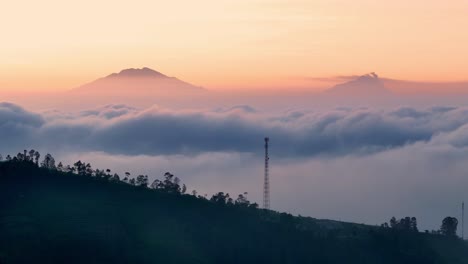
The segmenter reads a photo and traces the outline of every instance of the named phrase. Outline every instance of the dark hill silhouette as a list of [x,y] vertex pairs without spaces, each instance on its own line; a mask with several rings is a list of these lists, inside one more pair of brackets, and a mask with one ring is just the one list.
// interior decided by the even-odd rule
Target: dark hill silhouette
[[118,73],[113,73],[109,75],[71,90],[74,94],[99,95],[133,95],[147,96],[154,95],[172,95],[192,93],[201,93],[204,89],[180,80],[174,77],[167,76],[159,72],[146,67],[143,68],[139,69],[130,68],[122,70]]
[[62,172],[46,168],[53,165],[49,158],[42,169],[31,161],[20,162],[16,161],[0,162],[0,263],[333,263],[446,263],[455,264],[468,263],[468,252],[466,244],[459,239],[434,235],[385,229],[377,227],[301,217],[294,217],[288,214],[239,206],[232,206],[216,203],[189,195],[159,191],[102,178]]

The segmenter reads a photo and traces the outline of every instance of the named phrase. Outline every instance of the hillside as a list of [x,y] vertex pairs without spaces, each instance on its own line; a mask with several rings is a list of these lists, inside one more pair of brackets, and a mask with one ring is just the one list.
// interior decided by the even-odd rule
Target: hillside
[[219,205],[190,195],[172,194],[103,179],[39,168],[31,162],[0,162],[0,263],[308,263],[468,263],[468,246],[459,239],[427,234],[389,230],[369,226],[300,217],[247,207]]

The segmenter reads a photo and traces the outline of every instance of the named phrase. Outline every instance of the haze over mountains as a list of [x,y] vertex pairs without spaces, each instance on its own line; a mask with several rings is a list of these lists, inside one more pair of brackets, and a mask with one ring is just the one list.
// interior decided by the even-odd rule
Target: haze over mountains
[[[125,69],[80,86],[71,90],[72,93],[76,94],[116,96],[121,95],[133,97],[169,96],[200,95],[206,96],[215,93],[219,95],[224,93],[213,88],[207,90],[201,87],[179,79],[175,77],[170,77],[162,73],[152,69],[146,67],[142,68],[133,68]],[[432,90],[444,91],[448,94],[456,94],[465,93],[468,88],[468,82],[447,82],[443,83],[408,81],[381,77],[374,72],[358,76],[345,77],[334,81],[336,84],[327,89],[321,93],[315,93],[312,86],[309,95],[324,95],[331,98],[344,99],[348,98],[352,100],[361,98],[366,99],[387,99],[392,97],[409,95],[428,96],[425,92]],[[298,93],[286,88],[281,94],[288,96]],[[258,91],[250,91],[245,94],[253,95],[258,94]],[[264,96],[271,96],[273,93],[260,93]],[[239,92],[240,95],[246,92]],[[236,95],[231,93],[229,96]],[[297,97],[303,97],[303,94]]]
[[[175,93],[179,95],[186,93],[202,92],[208,92],[207,90],[176,78],[177,77],[170,77],[150,68],[145,67],[143,68],[131,68],[122,70],[78,87],[71,91],[75,93],[96,94],[96,95],[103,94],[114,95],[131,93],[134,95],[137,90],[144,97],[155,95],[172,95]],[[388,90],[383,81],[376,73],[370,73],[355,78],[346,82],[338,84],[325,91],[324,94],[331,96],[371,97],[390,96],[392,92]]]
[[134,105],[144,102],[145,105],[158,104],[171,107],[175,105],[194,107],[220,107],[228,105],[252,105],[256,107],[269,106],[276,108],[281,107],[287,107],[292,104],[297,106],[320,105],[332,104],[336,101],[341,103],[368,104],[374,102],[380,103],[390,99],[394,99],[394,95],[386,86],[381,78],[375,73],[358,76],[346,82],[338,84],[321,93],[311,91],[298,93],[288,89],[278,93],[251,91],[236,93],[225,92],[216,90],[207,90],[176,78],[168,76],[155,70],[146,67],[125,69],[76,88],[70,91],[76,96],[85,96],[89,99],[111,103],[119,102]]
[[[31,93],[7,92],[0,94],[2,101],[14,102],[32,109],[62,109],[83,110],[95,107],[99,105],[118,104],[124,104],[139,107],[149,107],[153,105],[179,109],[184,108],[196,109],[203,108],[216,109],[222,107],[231,107],[237,105],[247,105],[260,110],[273,111],[295,108],[320,108],[374,106],[391,107],[402,105],[427,106],[436,104],[455,106],[464,105],[468,97],[464,91],[468,90],[468,83],[464,82],[444,83],[429,83],[404,81],[381,77],[374,73],[367,74],[360,76],[346,76],[327,78],[316,78],[324,81],[331,87],[322,92],[317,92],[319,88],[312,86],[306,90],[297,90],[293,88],[287,88],[280,90],[241,89],[237,91],[220,90],[215,87],[202,88],[187,81],[172,77],[150,68],[145,67],[125,69],[108,75],[64,92]],[[425,92],[435,87],[445,93],[433,94]]]

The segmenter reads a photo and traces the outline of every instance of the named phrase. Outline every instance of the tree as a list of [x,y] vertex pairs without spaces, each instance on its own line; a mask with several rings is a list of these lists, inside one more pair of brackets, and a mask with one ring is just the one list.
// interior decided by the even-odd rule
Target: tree
[[412,217],[410,221],[410,230],[413,231],[418,232],[417,221],[416,217]]
[[3,157],[0,153],[0,162],[3,161]]
[[6,158],[7,161],[11,161],[12,159],[10,155],[7,155]]
[[130,172],[125,172],[125,176],[123,180],[123,182],[128,183],[129,183],[130,179],[130,174],[131,176]]
[[41,164],[41,167],[49,169],[56,169],[55,163],[55,159],[52,156],[52,155],[48,153],[44,158],[44,159]]
[[150,186],[151,189],[158,189],[158,188],[160,184],[160,180],[156,179],[155,179]]
[[[160,190],[166,192],[170,193],[181,194],[183,189],[180,185],[180,179],[176,177],[172,174],[170,172],[166,172],[164,175],[164,180],[162,181],[156,180],[151,184],[151,188]],[[186,191],[185,189],[184,192]]]
[[85,164],[84,171],[85,169],[85,175],[88,176],[92,176],[94,172],[90,163],[86,163],[88,164]]
[[120,180],[120,178],[118,174],[114,173],[114,174],[110,179],[110,181],[117,182],[121,181]]
[[76,170],[75,167],[73,167],[69,165],[67,165],[65,169],[66,173],[67,172],[75,173]]
[[136,184],[137,186],[146,187],[148,186],[148,176],[146,175],[138,175],[136,179]]
[[387,229],[391,227],[389,225],[386,221],[385,223],[381,224],[381,228]]
[[16,160],[19,161],[25,161],[26,158],[24,154],[20,152],[16,155]]
[[130,185],[136,185],[136,181],[135,178],[132,178],[128,181]]
[[85,173],[85,168],[84,163],[81,162],[81,160],[78,161],[73,164],[73,171],[77,173],[79,175],[84,175]]
[[406,218],[402,218],[399,222],[399,229],[406,230],[411,230],[411,218],[409,217],[404,217]]
[[34,156],[35,161],[36,165],[39,165],[39,160],[41,155],[40,154],[38,151],[35,151]]
[[94,172],[95,177],[100,178],[109,179],[111,176],[107,174],[106,174],[104,170],[96,169]]
[[36,151],[34,149],[30,149],[32,150],[29,150],[28,155],[29,153],[28,160],[30,161],[34,161],[35,159],[35,155]]
[[446,236],[456,236],[457,228],[458,224],[458,220],[454,217],[446,217],[445,219],[444,217],[440,230],[441,234],[445,235]]
[[227,204],[229,198],[229,194],[228,193],[224,194],[224,192],[219,192],[215,194],[210,198],[210,202],[211,201],[217,204],[223,205]]
[[259,207],[260,206],[256,203],[252,203],[249,205],[249,209],[250,208],[258,209]]
[[33,160],[34,158],[35,151],[36,150],[32,149],[28,151],[29,157],[28,155],[29,159]]
[[414,217],[405,217],[399,220],[398,220],[394,217],[393,216],[390,220],[390,224],[384,223],[381,227],[387,228],[389,227],[393,229],[400,230],[411,231],[418,232],[417,223],[417,219]]
[[245,192],[244,194],[239,194],[238,197],[235,202],[235,205],[244,207],[248,207],[250,204],[250,203],[247,198],[246,195],[249,193]]
[[62,162],[59,162],[58,166],[57,164],[57,170],[61,172],[64,172],[65,170],[63,165]]

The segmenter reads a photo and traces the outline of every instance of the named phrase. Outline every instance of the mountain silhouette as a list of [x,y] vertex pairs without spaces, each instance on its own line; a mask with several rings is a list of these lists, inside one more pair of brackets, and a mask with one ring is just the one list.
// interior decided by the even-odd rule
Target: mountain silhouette
[[118,73],[113,73],[107,76],[106,78],[110,78],[129,77],[137,77],[158,78],[171,78],[159,72],[149,68],[145,67],[140,69],[131,68],[122,70]]
[[360,76],[353,80],[337,85],[323,92],[327,95],[335,96],[358,97],[378,97],[391,96],[394,94],[384,86],[385,85],[383,81],[376,73],[372,72],[372,73]]
[[181,93],[200,92],[204,90],[204,89],[178,79],[174,77],[170,77],[152,69],[146,67],[142,68],[131,68],[122,70],[117,73],[113,73],[109,75],[78,87],[72,90],[71,92],[94,95],[124,95],[128,94],[133,96],[136,95],[142,95],[146,96],[151,95],[172,95]]

